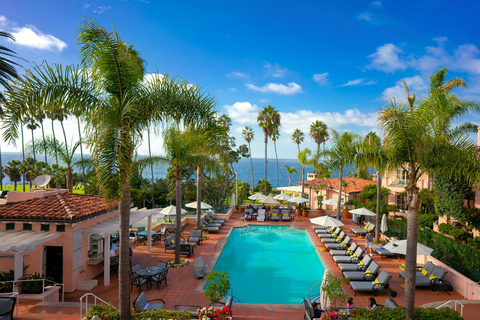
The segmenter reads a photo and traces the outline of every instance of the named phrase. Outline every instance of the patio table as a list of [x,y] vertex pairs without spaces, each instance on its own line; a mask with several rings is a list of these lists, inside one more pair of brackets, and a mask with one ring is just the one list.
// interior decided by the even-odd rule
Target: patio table
[[147,289],[149,289],[149,284],[151,289],[151,283],[152,277],[158,275],[163,269],[157,266],[149,266],[140,269],[136,271],[136,274],[141,277],[145,278],[147,281]]
[[[137,233],[140,235],[143,236],[148,236],[148,231],[142,231]],[[151,235],[155,235],[157,232],[152,230],[151,233]]]

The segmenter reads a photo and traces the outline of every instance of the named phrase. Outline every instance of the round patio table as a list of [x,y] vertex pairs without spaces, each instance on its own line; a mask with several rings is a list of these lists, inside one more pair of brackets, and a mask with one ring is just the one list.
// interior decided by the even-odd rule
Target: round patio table
[[[142,236],[146,236],[148,235],[148,231],[142,231],[137,233]],[[157,232],[152,230],[151,233],[151,235],[155,235]]]
[[147,281],[147,288],[148,290],[148,285],[149,283],[151,288],[151,281],[152,277],[158,275],[163,269],[157,266],[149,266],[140,269],[136,271],[136,274],[141,277],[145,278]]

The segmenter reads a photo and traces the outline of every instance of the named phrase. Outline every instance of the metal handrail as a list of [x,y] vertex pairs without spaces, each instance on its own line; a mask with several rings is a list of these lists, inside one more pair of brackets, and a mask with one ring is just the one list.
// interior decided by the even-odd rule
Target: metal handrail
[[320,281],[309,290],[309,299],[311,299],[311,291],[317,287],[318,285],[322,284],[323,280],[323,279]]
[[449,303],[454,302],[454,310],[457,311],[457,305],[458,303],[461,307],[460,315],[463,316],[463,309],[464,305],[457,300],[450,300],[437,307],[435,308],[438,309],[439,309],[443,307],[448,305]]
[[242,235],[242,234],[239,235],[244,236],[249,232],[249,225],[246,220],[244,216],[242,219],[243,219],[247,227],[247,231]]
[[[89,313],[88,312],[88,298],[89,296],[93,296],[94,298],[94,305],[97,305],[97,300],[101,301],[103,304],[110,305],[107,302],[95,295],[91,293],[86,293],[81,297],[79,298],[80,302],[80,320],[83,320],[82,311],[83,303],[83,299],[85,296],[85,314]],[[113,306],[112,304],[112,308],[117,309]]]
[[[45,295],[44,297],[45,289],[45,281],[47,281],[55,286],[61,286],[62,288],[62,302],[64,302],[64,284],[59,283],[46,279],[25,279],[23,280],[17,280],[1,281],[0,284],[5,283],[13,283],[13,288],[17,287],[19,282],[25,282],[42,281],[42,302],[44,302],[44,301]],[[12,293],[17,293],[18,295],[18,292],[12,291]]]

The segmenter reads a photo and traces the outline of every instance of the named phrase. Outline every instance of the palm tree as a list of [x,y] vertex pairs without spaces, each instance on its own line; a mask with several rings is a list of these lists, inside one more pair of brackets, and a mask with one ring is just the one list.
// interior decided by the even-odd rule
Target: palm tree
[[[39,123],[42,131],[42,136],[44,142],[45,140],[44,127],[43,122],[46,117],[45,113],[41,110],[39,110],[36,115],[35,118],[35,120]],[[48,163],[46,150],[45,148],[44,153],[45,165],[48,166]],[[54,131],[53,134],[54,136]]]
[[297,175],[297,171],[295,167],[291,167],[285,164],[281,166],[285,168],[286,168],[287,172],[289,176],[289,186],[293,185],[292,184],[291,174],[294,173],[296,174],[294,175]]
[[276,179],[277,183],[276,184],[278,190],[279,184],[278,165],[278,157],[276,147],[276,142],[280,136],[279,133],[278,127],[276,126],[272,132],[271,137],[271,138],[274,143],[274,147],[276,159]]
[[19,167],[19,173],[25,177],[25,180],[29,182],[30,190],[32,187],[32,181],[35,177],[34,172],[36,161],[34,158],[28,157],[23,161],[22,161]]
[[310,135],[317,145],[317,153],[320,153],[320,145],[321,143],[325,143],[329,136],[327,128],[327,125],[323,122],[319,120],[314,121],[310,126]]
[[252,194],[254,194],[254,182],[253,165],[250,142],[254,139],[254,132],[251,126],[245,126],[245,127],[242,131],[242,138],[248,143],[249,149],[249,154],[251,166],[252,182]]
[[[10,57],[17,58],[15,55],[15,52],[5,47],[0,45],[0,85],[5,88],[9,87],[8,86],[8,82],[19,77],[18,76],[15,66],[19,66],[20,65],[12,61]],[[14,37],[10,34],[4,31],[0,31],[0,37],[8,38],[13,41],[15,41]],[[2,91],[0,91],[0,105],[5,101],[5,98]]]
[[[265,139],[264,137],[265,149],[265,182],[267,181],[267,150],[268,138],[272,133],[275,127],[280,125],[280,115],[276,109],[270,105],[268,105],[261,110],[258,115],[257,120],[258,124],[262,129],[264,133]],[[265,195],[267,192],[267,183],[265,183],[264,190]]]
[[14,183],[14,191],[16,191],[17,187],[17,182],[21,180],[21,176],[19,166],[20,168],[21,162],[22,161],[16,160],[12,160],[6,163],[8,164],[3,168],[3,170],[7,176],[8,176],[10,181]]
[[299,152],[297,156],[301,166],[301,174],[302,188],[301,197],[305,196],[304,195],[304,172],[305,166],[310,164],[310,161],[308,157],[311,155],[311,150],[307,148],[305,148],[305,149]]
[[417,247],[418,233],[418,219],[419,189],[416,184],[421,175],[425,173],[445,176],[455,179],[465,178],[472,185],[478,181],[479,174],[478,163],[473,143],[468,137],[462,136],[449,139],[437,136],[429,125],[432,115],[425,112],[415,104],[416,96],[410,94],[407,84],[403,81],[407,94],[407,103],[399,103],[394,100],[390,100],[379,113],[379,123],[385,134],[384,144],[388,158],[390,168],[402,168],[409,173],[409,182],[405,189],[408,207],[407,228],[407,249],[405,274],[405,311],[407,319],[413,319],[414,315]]
[[[79,140],[82,141],[82,137],[80,124],[80,120],[87,117],[86,113],[85,115],[86,110],[83,109],[81,104],[77,104],[71,107],[73,108],[70,111],[75,117],[77,121],[77,127],[79,136]],[[85,186],[85,169],[82,165],[82,176],[83,186]],[[81,162],[82,164],[84,159],[83,154],[83,147],[81,143],[80,145],[80,150]]]
[[[304,138],[304,134],[299,128],[295,129],[292,135],[292,140],[296,145],[297,143],[298,153],[300,152],[300,147],[299,147],[302,142],[304,142],[305,136]],[[300,165],[300,170],[301,168],[301,163]]]
[[31,130],[32,137],[33,151],[33,158],[36,162],[35,144],[34,146],[35,141],[34,134],[34,130],[38,129],[40,127],[36,122],[34,118],[27,118],[26,120],[25,118],[27,130],[28,129]]

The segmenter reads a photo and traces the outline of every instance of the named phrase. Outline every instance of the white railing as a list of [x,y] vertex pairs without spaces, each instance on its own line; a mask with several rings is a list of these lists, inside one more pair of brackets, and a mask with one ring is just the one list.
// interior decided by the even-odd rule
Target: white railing
[[320,281],[314,286],[309,290],[309,295],[308,293],[309,299],[311,299],[311,291],[317,287],[317,286],[322,284],[323,280],[323,279]]
[[[85,316],[88,312],[89,305],[88,302],[88,297],[90,296],[94,298],[94,302],[93,305],[97,305],[97,301],[99,301],[106,305],[108,305],[110,304],[97,296],[91,293],[86,293],[81,297],[79,298],[80,302],[80,320],[83,320],[83,300],[85,297]],[[112,308],[116,309],[113,305]]]
[[[47,279],[26,279],[24,280],[16,280],[4,281],[0,282],[0,284],[7,283],[12,283],[13,285],[13,290],[15,290],[20,282],[29,282],[42,281],[42,302],[44,302],[45,297],[44,292],[45,294],[45,281],[49,281],[48,282],[53,284],[53,286],[61,286],[62,294],[62,302],[64,302],[64,284],[58,283],[55,282]],[[14,294],[18,294],[18,292],[14,291],[11,292]]]
[[243,234],[240,233],[240,234],[242,237],[246,235],[249,231],[249,225],[246,220],[244,216],[242,219],[243,219],[246,225],[247,229],[247,231]]
[[463,311],[464,305],[458,301],[456,300],[450,300],[437,307],[435,308],[437,309],[441,309],[439,308],[446,307],[448,304],[453,303],[454,303],[454,307],[453,309],[458,312],[457,309],[457,305],[460,305],[460,315],[463,316]]

